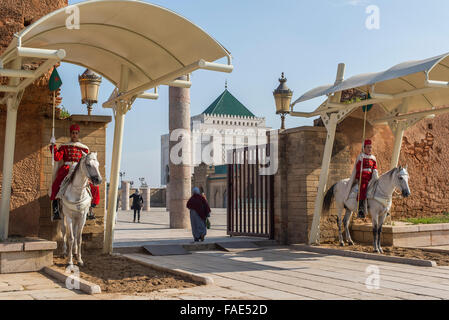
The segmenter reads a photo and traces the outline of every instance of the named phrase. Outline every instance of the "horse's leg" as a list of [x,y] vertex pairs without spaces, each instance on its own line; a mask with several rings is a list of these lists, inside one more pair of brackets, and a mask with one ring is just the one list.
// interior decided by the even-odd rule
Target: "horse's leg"
[[343,221],[345,229],[346,239],[349,245],[354,245],[354,243],[352,239],[349,231],[349,227],[350,219],[352,215],[352,211],[348,209],[346,209],[345,215]]
[[77,257],[78,265],[83,266],[84,264],[81,256],[81,252],[82,234],[83,229],[86,219],[87,211],[82,217],[77,219],[77,228],[76,239],[77,243],[78,251]]
[[66,257],[67,255],[67,230],[66,226],[67,220],[63,213],[62,216],[61,223],[61,227],[63,242],[63,256]]
[[73,227],[73,221],[71,218],[67,217],[68,224],[67,227],[68,245],[68,265],[73,265],[72,254],[74,240]]
[[338,227],[339,241],[340,246],[344,246],[343,236],[342,234],[341,221],[341,217],[343,209],[342,205],[339,203],[337,203],[337,209],[338,213],[337,220]]
[[78,224],[78,219],[77,217],[73,217],[72,222],[73,229],[74,241],[74,248],[73,252],[75,256],[78,256],[78,253],[79,249],[77,243]]
[[378,228],[378,249],[380,253],[383,253],[383,250],[381,246],[381,238],[382,228],[384,221],[386,217],[386,211],[384,214],[380,215],[378,221],[379,219]]
[[378,241],[377,239],[379,234],[378,233],[378,215],[377,211],[375,214],[374,210],[371,212],[370,213],[372,217],[373,236],[373,252],[379,253],[378,245]]

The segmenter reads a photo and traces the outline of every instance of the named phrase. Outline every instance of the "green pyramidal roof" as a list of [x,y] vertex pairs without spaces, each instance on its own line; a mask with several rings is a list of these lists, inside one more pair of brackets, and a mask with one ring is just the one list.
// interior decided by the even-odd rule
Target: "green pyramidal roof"
[[208,114],[227,115],[240,116],[255,117],[255,115],[250,111],[239,101],[226,89],[202,114]]

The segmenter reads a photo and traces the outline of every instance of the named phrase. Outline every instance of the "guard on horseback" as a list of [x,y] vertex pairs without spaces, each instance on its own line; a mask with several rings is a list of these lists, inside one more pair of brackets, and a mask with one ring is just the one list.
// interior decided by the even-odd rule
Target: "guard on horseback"
[[[57,162],[62,160],[63,162],[58,170],[52,185],[52,191],[51,195],[53,214],[53,220],[60,220],[59,204],[58,202],[57,195],[59,191],[61,183],[67,175],[72,167],[76,166],[82,157],[83,153],[88,154],[90,149],[79,141],[79,135],[80,129],[79,125],[75,124],[70,127],[71,142],[64,144],[62,144],[58,149],[55,144],[56,142],[54,137],[51,138],[50,143],[50,151],[54,151],[54,160]],[[99,186],[95,186],[91,183],[89,183],[92,196],[91,208],[93,208],[99,204],[100,197],[99,196]],[[91,211],[90,219],[95,219]]]
[[370,153],[372,153],[372,144],[371,140],[365,140],[363,147],[363,152],[359,154],[356,161],[351,178],[348,184],[348,189],[346,193],[346,199],[348,199],[353,186],[356,182],[359,187],[358,197],[357,199],[359,203],[358,206],[359,209],[358,214],[358,218],[365,218],[366,208],[366,202],[368,187],[371,181],[377,180],[379,176],[377,168],[377,164],[376,157]]

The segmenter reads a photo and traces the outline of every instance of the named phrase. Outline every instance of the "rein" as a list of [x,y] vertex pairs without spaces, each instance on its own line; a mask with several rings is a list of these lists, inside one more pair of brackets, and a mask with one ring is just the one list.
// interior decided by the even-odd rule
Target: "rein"
[[[92,196],[90,192],[88,183],[81,186],[77,186],[73,185],[73,183],[75,176],[80,169],[81,163],[85,159],[87,155],[84,155],[77,164],[73,170],[70,177],[69,178],[68,183],[72,189],[81,190],[86,189],[87,193],[85,197],[80,199],[80,200],[73,202],[69,200],[68,199],[66,195],[67,189],[66,190],[62,198],[63,202],[72,210],[79,210],[84,207],[89,206],[90,206],[90,203]],[[86,175],[87,179],[88,182],[90,178]]]
[[74,178],[76,174],[79,169],[81,161],[87,156],[83,156],[78,162],[73,171],[71,177],[70,175],[69,183],[72,183]]

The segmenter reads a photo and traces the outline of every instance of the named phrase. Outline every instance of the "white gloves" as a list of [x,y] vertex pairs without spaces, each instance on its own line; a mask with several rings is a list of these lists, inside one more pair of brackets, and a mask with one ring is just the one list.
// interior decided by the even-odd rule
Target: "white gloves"
[[372,180],[374,180],[374,181],[379,179],[379,175],[377,170],[375,169],[374,168],[372,176]]
[[56,140],[54,136],[52,136],[50,140],[50,144],[53,144],[51,145],[56,144]]

